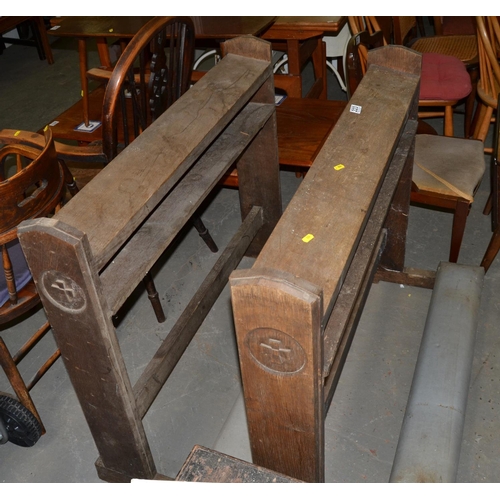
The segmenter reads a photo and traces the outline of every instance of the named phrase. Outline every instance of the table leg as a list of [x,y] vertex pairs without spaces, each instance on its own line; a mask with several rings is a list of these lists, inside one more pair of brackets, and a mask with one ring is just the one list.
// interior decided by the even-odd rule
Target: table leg
[[321,99],[327,99],[326,65],[326,44],[319,37],[317,40],[317,46],[314,50],[312,54],[312,58],[315,78],[315,83],[313,87],[318,93],[318,97]]
[[97,47],[101,65],[107,68],[111,68],[111,62],[109,54],[109,51],[107,43],[107,39],[104,37],[100,37],[96,39]]
[[83,117],[85,125],[88,126],[89,124],[89,104],[88,91],[87,68],[87,57],[86,42],[85,38],[79,38],[78,43],[79,56],[80,74],[82,91],[83,111]]
[[47,61],[49,64],[53,64],[54,60],[49,41],[48,40],[47,32],[42,16],[34,17],[34,20],[39,30],[40,38]]

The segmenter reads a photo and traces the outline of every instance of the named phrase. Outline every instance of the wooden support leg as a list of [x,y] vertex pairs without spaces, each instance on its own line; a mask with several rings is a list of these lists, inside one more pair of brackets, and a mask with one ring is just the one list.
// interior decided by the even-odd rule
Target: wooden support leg
[[454,133],[453,118],[453,107],[451,106],[445,106],[444,127],[444,135],[448,137],[453,137]]
[[[246,218],[254,206],[262,207],[263,213],[263,226],[252,242],[246,255],[253,257],[257,256],[273,230],[282,213],[282,211],[276,117],[275,112],[257,135],[238,161],[237,167],[242,221]],[[274,104],[274,83],[272,71],[270,67],[269,77],[252,99],[252,102]],[[229,40],[223,44],[224,53],[243,54],[248,54],[248,38],[245,45],[245,37],[238,39]],[[256,58],[271,61],[271,43],[263,45],[262,41],[256,40],[255,50],[252,54]]]
[[470,206],[469,202],[464,199],[459,199],[457,202],[457,206],[454,213],[451,244],[450,250],[449,261],[453,263],[457,262],[462,240],[464,235],[465,227]]
[[87,62],[87,54],[86,41],[83,37],[78,40],[79,60],[80,72],[82,101],[83,109],[83,119],[86,126],[90,125],[89,124],[89,99],[88,95]]
[[[408,150],[404,151],[405,156],[407,152],[405,164],[385,223],[387,230],[387,240],[385,248],[380,261],[380,267],[389,271],[403,271],[404,267],[406,240],[406,236],[408,224],[408,219],[413,166],[414,150],[415,146],[414,141]],[[401,148],[401,153],[397,150],[395,156],[402,153],[405,148]],[[412,134],[408,130],[405,134]]]
[[278,271],[236,270],[230,278],[232,299],[253,462],[259,465],[307,482],[324,482],[324,405],[322,363],[323,340],[321,327],[322,311],[322,292],[310,283]]
[[39,219],[19,227],[18,234],[62,357],[99,452],[102,466],[98,471],[102,479],[129,481],[133,478],[152,479],[156,473],[154,463],[141,420],[138,413],[130,382],[105,299],[102,293],[100,280],[90,258],[91,253],[86,235],[60,222],[48,219]]
[[218,252],[218,248],[216,244],[202,220],[199,216],[194,216],[192,220],[194,225],[200,236],[206,244],[210,250],[214,253]]
[[[318,39],[317,43],[317,47],[312,54],[312,58],[317,89],[318,94],[317,97],[321,99],[327,99],[327,88],[326,65],[326,43],[321,40],[323,39]],[[313,90],[313,95],[309,95],[308,97],[315,97],[315,93]]]
[[478,121],[474,135],[474,138],[480,140],[484,142],[488,132],[491,122],[493,111],[493,107],[487,107],[483,105],[481,108],[479,117]]
[[152,276],[150,272],[148,272],[143,279],[143,284],[144,284],[150,301],[156,316],[158,323],[163,323],[166,319],[156,287]]
[[465,105],[464,132],[464,137],[467,138],[471,137],[473,131],[472,126],[474,107],[476,99],[477,94],[478,68],[474,68],[469,71],[470,79],[471,77],[472,90],[466,100]]
[[0,363],[20,403],[28,409],[35,417],[39,422],[42,428],[42,433],[45,434],[45,429],[37,410],[21,375],[6,345],[0,336]]
[[484,256],[480,265],[487,271],[498,253],[500,249],[500,231],[496,230],[493,234],[490,241]]
[[38,16],[34,18],[37,28],[39,32],[40,39],[48,64],[54,64],[54,60],[47,34],[47,30],[42,16]]

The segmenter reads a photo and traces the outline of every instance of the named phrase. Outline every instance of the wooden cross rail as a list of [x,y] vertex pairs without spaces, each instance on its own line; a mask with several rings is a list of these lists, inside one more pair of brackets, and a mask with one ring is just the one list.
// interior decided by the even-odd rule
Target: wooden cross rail
[[[20,240],[63,359],[100,454],[96,466],[100,478],[109,481],[129,481],[133,478],[158,478],[142,419],[227,282],[229,276],[244,255],[257,255],[281,215],[281,204],[273,77],[270,43],[251,37],[242,37],[225,42],[226,57],[163,114],[52,218],[25,222],[18,230]],[[133,388],[127,373],[112,321],[113,316],[221,178],[236,160],[239,176],[239,192],[243,223]]]
[[387,270],[403,271],[405,243],[416,128],[420,73],[420,55],[403,47],[389,46],[370,52],[368,71],[251,269],[234,271],[230,278],[232,300],[253,463],[308,482],[324,481],[324,419],[380,258]]

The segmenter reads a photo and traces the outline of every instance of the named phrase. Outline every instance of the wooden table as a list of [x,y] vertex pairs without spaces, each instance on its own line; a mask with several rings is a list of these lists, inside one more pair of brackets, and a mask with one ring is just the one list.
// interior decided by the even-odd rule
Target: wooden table
[[327,99],[326,72],[326,50],[321,38],[325,35],[337,35],[348,19],[344,16],[282,16],[277,19],[272,26],[261,35],[265,40],[271,41],[273,49],[285,51],[288,56],[288,75],[275,74],[275,86],[286,91],[290,97],[302,97],[302,83],[301,72],[306,62],[312,58],[315,77],[315,82],[306,97]]
[[[3,43],[1,35],[12,30],[22,23],[28,21],[32,23],[33,35],[36,40],[23,40],[11,38],[7,39],[3,38],[3,41],[13,44],[28,45],[36,46],[41,60],[46,59],[49,64],[53,64],[54,61],[50,45],[48,41],[47,32],[44,22],[43,17],[39,16],[34,17],[30,16],[0,16],[0,45]],[[1,46],[0,48],[0,55],[1,53]]]
[[[95,38],[101,65],[111,67],[107,42],[107,38],[124,39],[131,39],[142,26],[150,20],[151,16],[116,17],[106,16],[71,16],[53,20],[55,24],[48,33],[55,36],[78,38],[78,44],[84,115],[84,123],[89,124],[88,108],[87,53],[86,41],[90,38]],[[273,23],[275,17],[269,16],[196,16],[192,18],[195,28],[195,38],[200,39],[216,39],[222,41],[239,36],[248,34],[257,36]]]

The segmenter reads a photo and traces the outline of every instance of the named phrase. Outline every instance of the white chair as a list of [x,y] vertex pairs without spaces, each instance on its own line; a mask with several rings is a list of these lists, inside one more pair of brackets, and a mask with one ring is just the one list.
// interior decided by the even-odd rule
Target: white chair
[[323,39],[326,45],[326,52],[327,66],[335,75],[341,88],[345,93],[346,89],[346,85],[338,70],[339,61],[343,66],[345,76],[346,72],[345,63],[345,56],[348,42],[351,36],[351,32],[348,23],[346,23],[340,32],[335,36],[324,36]]

